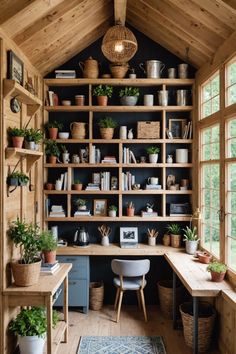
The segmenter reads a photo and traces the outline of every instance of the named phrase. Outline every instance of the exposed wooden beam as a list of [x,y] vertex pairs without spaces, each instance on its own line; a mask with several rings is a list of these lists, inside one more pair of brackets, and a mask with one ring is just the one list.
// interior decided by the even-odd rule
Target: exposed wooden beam
[[223,0],[224,2],[225,3],[229,6],[235,10],[236,10],[236,1],[234,0]]
[[119,22],[123,25],[125,25],[126,14],[127,0],[114,0],[114,13],[115,23]]
[[[0,1],[0,24],[2,24],[3,23],[16,14],[27,6],[28,6],[29,2],[28,0],[7,0],[3,1]],[[33,0],[32,3],[34,2]]]

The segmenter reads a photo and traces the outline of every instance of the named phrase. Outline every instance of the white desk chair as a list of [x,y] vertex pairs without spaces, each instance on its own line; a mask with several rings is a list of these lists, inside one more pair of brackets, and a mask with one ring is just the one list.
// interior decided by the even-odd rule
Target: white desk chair
[[111,267],[113,272],[120,277],[115,277],[113,281],[114,284],[117,288],[116,297],[114,307],[116,311],[117,305],[118,305],[117,315],[116,322],[119,322],[122,300],[124,291],[129,290],[135,290],[137,293],[139,307],[143,306],[142,307],[144,315],[145,321],[147,323],[147,315],[146,311],[144,294],[143,290],[146,285],[145,274],[147,274],[150,268],[150,260],[146,259],[140,260],[123,260],[113,259],[111,263]]

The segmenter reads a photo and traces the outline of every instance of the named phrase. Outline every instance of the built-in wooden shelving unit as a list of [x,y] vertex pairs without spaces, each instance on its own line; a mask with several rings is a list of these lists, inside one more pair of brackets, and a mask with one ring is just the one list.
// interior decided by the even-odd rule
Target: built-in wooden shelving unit
[[43,152],[32,150],[20,148],[7,147],[5,150],[5,152],[6,158],[10,158],[17,157],[25,158],[27,161],[27,172],[29,172],[33,164],[43,156]]

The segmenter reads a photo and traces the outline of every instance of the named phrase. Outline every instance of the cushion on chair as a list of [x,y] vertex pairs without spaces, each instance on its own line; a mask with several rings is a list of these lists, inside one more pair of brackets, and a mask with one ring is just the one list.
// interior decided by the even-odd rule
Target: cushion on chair
[[[126,290],[136,290],[140,289],[140,288],[142,284],[142,277],[125,277],[127,278],[123,278],[123,289]],[[113,282],[116,287],[120,287],[121,285],[120,278],[116,277],[113,280]],[[146,285],[146,280],[144,280],[144,288]]]

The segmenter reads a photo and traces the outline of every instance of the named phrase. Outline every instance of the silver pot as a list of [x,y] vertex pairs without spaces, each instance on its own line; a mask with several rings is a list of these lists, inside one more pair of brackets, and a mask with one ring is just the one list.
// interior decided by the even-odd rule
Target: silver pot
[[144,72],[146,74],[147,78],[160,78],[162,72],[165,67],[165,63],[164,65],[161,61],[155,60],[149,60],[145,62],[145,69],[143,63],[140,63],[139,66]]
[[79,246],[85,246],[89,245],[89,235],[87,231],[86,231],[84,227],[80,227],[82,228],[76,230],[74,237],[74,244],[75,244]]

